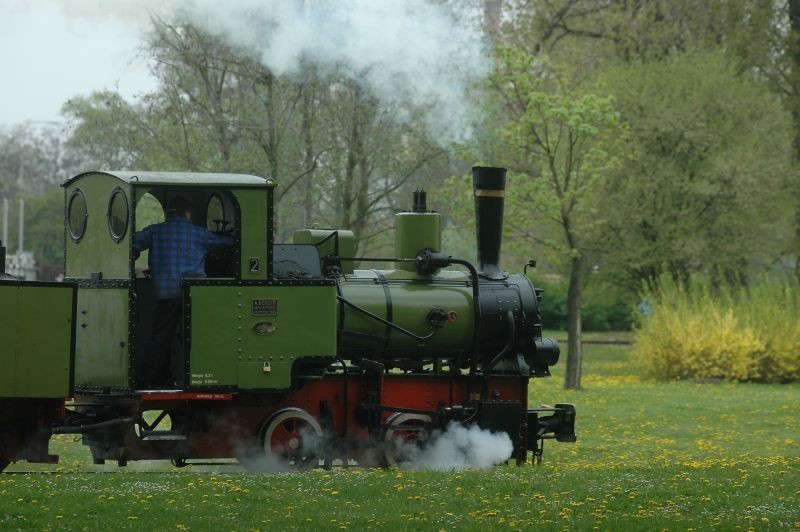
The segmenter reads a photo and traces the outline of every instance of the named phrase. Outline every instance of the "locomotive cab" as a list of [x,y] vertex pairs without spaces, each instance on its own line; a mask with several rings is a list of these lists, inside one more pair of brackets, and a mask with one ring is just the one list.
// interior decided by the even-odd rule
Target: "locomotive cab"
[[165,219],[168,202],[179,194],[191,203],[192,223],[233,237],[233,245],[213,249],[205,259],[205,277],[183,280],[183,312],[181,329],[190,334],[176,336],[173,346],[173,378],[179,384],[187,382],[190,369],[191,320],[216,320],[222,312],[219,299],[202,302],[199,309],[192,306],[192,290],[201,292],[212,286],[221,287],[268,281],[271,261],[272,180],[249,175],[142,172],[87,172],[65,182],[65,279],[78,284],[75,383],[77,389],[86,391],[135,390],[152,331],[156,303],[153,282],[149,275],[147,251],[137,258],[132,248],[134,232]]

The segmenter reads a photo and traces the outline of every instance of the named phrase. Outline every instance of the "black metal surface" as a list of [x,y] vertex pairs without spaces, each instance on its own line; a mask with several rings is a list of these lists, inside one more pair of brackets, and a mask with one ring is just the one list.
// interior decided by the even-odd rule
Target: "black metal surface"
[[[560,442],[573,442],[577,441],[575,430],[576,410],[573,404],[562,403],[564,404],[556,404],[555,407],[547,407],[531,409],[527,410],[528,446],[536,439],[555,439]],[[548,416],[542,416],[546,413],[552,413]]]
[[475,199],[475,215],[478,258],[478,268],[482,276],[495,279],[505,277],[499,263],[503,222],[504,196],[506,173],[506,168],[484,167],[472,167]]
[[519,401],[481,401],[479,404],[479,419],[478,423],[481,428],[495,432],[506,432],[511,439],[516,452],[523,445],[521,429],[523,424],[524,411],[522,405]]
[[[269,279],[273,277],[274,273],[274,257],[273,253],[274,243],[274,188],[270,187],[267,191],[267,236],[267,278]],[[241,234],[240,228],[236,228],[239,235]],[[240,214],[237,210],[237,215],[240,219]],[[238,202],[236,202],[237,208],[238,210]],[[241,250],[241,246],[239,242],[239,247]]]
[[283,244],[278,244],[273,247],[273,274],[276,279],[301,279],[322,278],[321,262],[318,248],[312,244],[297,244],[293,245]]
[[88,289],[126,288],[132,288],[134,281],[131,279],[104,279],[98,276],[94,276],[90,278],[65,278],[63,282],[68,282],[76,284],[79,288]]
[[547,337],[535,340],[535,354],[531,357],[526,357],[526,359],[531,366],[534,372],[534,376],[546,376],[550,374],[548,367],[554,365],[558,362],[560,354],[560,345],[553,339]]
[[413,212],[418,213],[423,213],[427,212],[426,192],[422,189],[418,189],[413,192]]
[[200,286],[297,286],[331,286],[335,285],[335,280],[331,279],[312,279],[308,280],[292,279],[247,280],[223,279],[193,278],[188,279],[183,279],[183,285]]
[[416,261],[417,272],[421,275],[433,275],[440,269],[446,267],[452,263],[452,257],[444,253],[440,253],[430,249],[426,249],[419,252]]

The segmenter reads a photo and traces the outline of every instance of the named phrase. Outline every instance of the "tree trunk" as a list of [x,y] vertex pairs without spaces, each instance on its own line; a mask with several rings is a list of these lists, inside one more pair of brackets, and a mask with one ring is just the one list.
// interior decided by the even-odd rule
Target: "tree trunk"
[[314,98],[315,97],[313,85],[314,81],[309,81],[307,86],[304,91],[302,98],[302,111],[301,132],[304,150],[304,167],[303,169],[306,173],[304,180],[302,207],[303,211],[303,228],[310,228],[313,220],[314,197],[313,199],[313,185],[315,162],[313,136],[312,131],[314,118],[313,114]]
[[490,37],[495,38],[499,35],[503,8],[503,4],[502,0],[483,0],[483,16],[484,14],[483,25],[484,33]]
[[568,323],[568,335],[567,362],[565,384],[565,389],[580,389],[582,358],[582,348],[581,335],[582,331],[581,318],[581,303],[584,280],[584,259],[579,256],[571,259],[571,267],[567,301]]
[[344,172],[345,183],[342,192],[342,215],[339,227],[353,230],[355,239],[355,251],[359,250],[361,232],[360,228],[354,222],[360,219],[358,209],[361,190],[360,178],[363,174],[364,154],[364,109],[365,102],[362,89],[355,84],[352,89],[352,103],[351,114],[348,118],[350,122],[350,128],[348,137],[346,141],[346,158]]

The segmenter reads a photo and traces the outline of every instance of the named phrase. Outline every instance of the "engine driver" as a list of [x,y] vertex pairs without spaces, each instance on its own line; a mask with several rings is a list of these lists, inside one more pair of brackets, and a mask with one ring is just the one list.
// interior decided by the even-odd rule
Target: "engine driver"
[[214,233],[205,228],[192,223],[192,205],[184,196],[174,196],[169,200],[167,218],[164,222],[151,225],[133,234],[133,259],[137,259],[142,251],[149,249],[148,266],[154,282],[155,294],[157,301],[153,334],[147,344],[143,369],[139,386],[143,388],[157,388],[174,386],[178,377],[171,375],[171,343],[181,316],[181,279],[185,277],[205,277],[205,257],[209,250],[217,247],[233,245],[234,241],[231,235]]

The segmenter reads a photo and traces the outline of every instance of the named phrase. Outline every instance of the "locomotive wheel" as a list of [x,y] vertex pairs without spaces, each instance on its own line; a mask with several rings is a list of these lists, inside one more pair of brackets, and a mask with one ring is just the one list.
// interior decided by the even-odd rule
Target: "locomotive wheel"
[[323,432],[318,422],[307,411],[294,407],[290,407],[278,411],[267,420],[262,427],[260,434],[261,452],[256,455],[250,455],[244,460],[239,460],[247,469],[261,471],[281,471],[304,470],[314,468],[319,464],[320,448]]
[[413,446],[420,447],[428,440],[428,425],[431,421],[430,416],[410,413],[396,413],[387,418],[384,436],[386,461],[390,466],[398,467],[412,458],[409,454],[413,451]]

